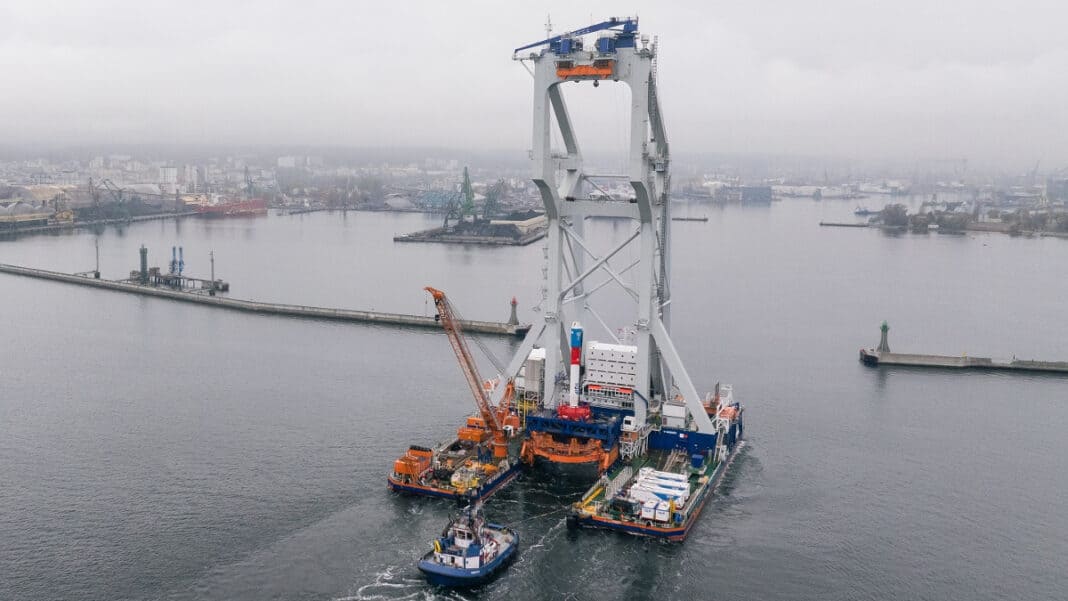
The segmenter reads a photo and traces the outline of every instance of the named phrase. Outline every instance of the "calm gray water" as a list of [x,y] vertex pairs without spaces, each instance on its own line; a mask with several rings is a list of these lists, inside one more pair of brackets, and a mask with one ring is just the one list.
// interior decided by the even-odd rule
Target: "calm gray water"
[[[856,360],[857,348],[876,344],[880,321],[889,319],[894,350],[1068,360],[1068,240],[975,236],[892,236],[873,230],[819,228],[819,220],[851,220],[852,202],[787,201],[768,208],[679,207],[710,221],[675,223],[674,338],[700,390],[728,381],[747,406],[748,445],[685,544],[672,545],[597,532],[567,533],[557,509],[580,493],[576,486],[531,477],[496,496],[487,508],[493,518],[517,527],[524,540],[521,558],[501,579],[463,598],[504,599],[1062,599],[1068,597],[1068,469],[1068,377],[863,368]],[[426,587],[414,566],[453,508],[446,502],[393,496],[384,485],[390,462],[409,444],[444,440],[473,407],[445,338],[434,332],[261,317],[0,275],[0,599],[205,600],[428,598],[451,595]],[[138,245],[150,247],[150,264],[165,266],[171,244],[185,246],[188,273],[208,275],[208,250],[216,251],[218,275],[232,282],[234,297],[419,313],[427,310],[422,285],[442,287],[470,319],[504,319],[514,294],[527,320],[538,297],[542,247],[494,248],[393,244],[391,236],[436,222],[420,215],[320,214],[241,220],[162,222],[0,241],[0,261],[68,271],[90,270],[98,238],[103,276],[117,279],[136,267]],[[587,229],[603,241],[628,232],[624,222],[591,222]],[[505,357],[515,342],[493,339],[490,347]]]

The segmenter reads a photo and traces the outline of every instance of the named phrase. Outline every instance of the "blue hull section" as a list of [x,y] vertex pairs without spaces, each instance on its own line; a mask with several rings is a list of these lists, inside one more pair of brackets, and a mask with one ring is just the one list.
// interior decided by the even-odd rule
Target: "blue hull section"
[[597,412],[598,417],[589,421],[581,421],[569,420],[557,417],[547,411],[539,414],[531,414],[527,416],[527,431],[532,432],[543,432],[563,437],[574,437],[586,439],[596,439],[601,441],[604,449],[610,449],[616,442],[620,435],[622,419],[619,415],[613,415]]
[[517,554],[519,542],[519,535],[515,534],[515,542],[490,563],[480,569],[465,569],[439,564],[431,560],[433,556],[433,551],[427,554],[418,564],[418,569],[425,574],[429,583],[434,585],[446,587],[470,587],[482,584],[490,580],[499,574]]
[[702,454],[716,447],[717,434],[703,434],[692,431],[666,427],[658,431],[652,432],[649,437],[649,449],[668,450],[677,448],[687,450],[689,454]]

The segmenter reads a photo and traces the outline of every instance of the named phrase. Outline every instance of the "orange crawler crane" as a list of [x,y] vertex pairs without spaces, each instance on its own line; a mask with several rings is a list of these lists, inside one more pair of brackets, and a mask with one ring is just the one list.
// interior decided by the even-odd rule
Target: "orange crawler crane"
[[[424,289],[432,296],[441,322],[467,381],[480,411],[482,424],[478,424],[477,418],[469,418],[467,427],[460,430],[462,438],[465,433],[473,438],[483,424],[492,437],[493,458],[499,460],[508,457],[508,434],[505,430],[505,426],[509,426],[514,433],[518,430],[519,422],[518,417],[510,412],[504,401],[496,412],[490,403],[486,390],[463,334],[460,321],[443,291],[428,286]],[[508,381],[505,398],[509,398],[513,383]]]

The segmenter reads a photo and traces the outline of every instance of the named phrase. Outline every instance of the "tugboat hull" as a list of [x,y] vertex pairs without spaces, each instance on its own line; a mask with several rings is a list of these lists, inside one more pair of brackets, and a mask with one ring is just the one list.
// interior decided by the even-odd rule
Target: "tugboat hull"
[[479,568],[469,569],[444,565],[433,561],[434,551],[429,552],[418,562],[418,568],[426,577],[429,583],[437,586],[457,588],[462,587],[471,587],[486,583],[496,577],[517,555],[519,543],[519,535],[512,530],[513,542],[495,558],[487,564]]

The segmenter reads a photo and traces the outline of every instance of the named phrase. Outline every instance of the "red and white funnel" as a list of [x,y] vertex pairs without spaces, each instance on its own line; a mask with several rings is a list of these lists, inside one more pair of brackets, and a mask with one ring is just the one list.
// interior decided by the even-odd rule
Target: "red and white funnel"
[[580,379],[580,366],[582,353],[583,333],[583,329],[580,323],[576,321],[571,324],[570,339],[571,356],[569,378],[569,387],[568,404],[572,407],[577,407],[579,399],[579,392],[581,384]]

